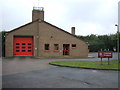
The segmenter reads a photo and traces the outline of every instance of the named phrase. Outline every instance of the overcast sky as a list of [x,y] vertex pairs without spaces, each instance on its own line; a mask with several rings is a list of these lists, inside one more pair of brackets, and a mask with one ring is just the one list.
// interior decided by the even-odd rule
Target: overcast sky
[[[1,0],[0,3],[0,12],[3,14],[0,14],[0,18],[2,21],[2,22],[0,21],[0,30],[4,30],[8,31],[13,29],[30,22],[32,21],[32,12],[33,6],[40,7],[44,7],[45,15],[45,21],[46,21],[61,28],[66,31],[71,32],[71,27],[76,27],[76,35],[84,35],[97,34],[101,35],[106,34],[112,34],[116,33],[117,29],[114,25],[118,23],[118,2],[119,0]],[[37,2],[39,1],[39,3]]]

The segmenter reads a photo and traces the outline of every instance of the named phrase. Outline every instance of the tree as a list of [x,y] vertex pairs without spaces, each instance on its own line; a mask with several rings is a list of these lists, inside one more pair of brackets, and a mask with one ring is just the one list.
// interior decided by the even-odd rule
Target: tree
[[0,47],[1,45],[0,50],[2,53],[0,53],[1,56],[5,56],[5,31],[1,31],[3,32],[0,32]]
[[102,50],[116,51],[114,50],[117,49],[117,34],[105,35],[98,35],[90,34],[92,35],[83,36],[79,36],[77,37],[88,42],[89,43],[89,47],[87,48],[89,48],[91,52],[96,52]]

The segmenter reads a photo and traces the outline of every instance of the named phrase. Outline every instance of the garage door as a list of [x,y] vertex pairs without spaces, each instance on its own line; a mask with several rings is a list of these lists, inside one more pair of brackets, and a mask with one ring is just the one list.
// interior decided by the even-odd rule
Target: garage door
[[22,55],[20,56],[29,55],[33,55],[33,37],[14,37],[14,55]]

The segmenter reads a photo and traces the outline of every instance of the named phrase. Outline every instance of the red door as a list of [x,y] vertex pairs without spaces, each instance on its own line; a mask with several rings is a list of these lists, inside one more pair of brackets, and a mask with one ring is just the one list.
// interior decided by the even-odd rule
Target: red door
[[33,55],[33,37],[14,37],[14,55],[22,55],[20,56],[29,55]]
[[69,56],[70,53],[69,52],[70,47],[69,49],[70,45],[68,44],[63,44],[63,55],[65,56]]

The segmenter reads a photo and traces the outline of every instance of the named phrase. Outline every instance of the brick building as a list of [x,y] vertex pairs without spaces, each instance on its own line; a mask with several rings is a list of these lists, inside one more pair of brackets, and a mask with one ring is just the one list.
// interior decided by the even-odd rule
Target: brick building
[[44,20],[44,9],[42,8],[34,8],[32,12],[32,22],[26,24],[17,28],[6,33],[5,48],[5,55],[6,57],[15,56],[32,56],[36,57],[53,58],[63,58],[67,57],[70,58],[87,57],[88,55],[88,46],[86,42],[82,40],[79,39],[75,34],[75,27],[72,27],[71,30],[72,33],[69,33],[62,29],[45,21]]

